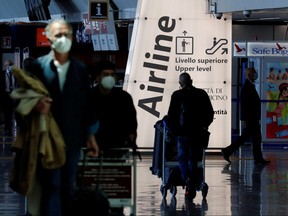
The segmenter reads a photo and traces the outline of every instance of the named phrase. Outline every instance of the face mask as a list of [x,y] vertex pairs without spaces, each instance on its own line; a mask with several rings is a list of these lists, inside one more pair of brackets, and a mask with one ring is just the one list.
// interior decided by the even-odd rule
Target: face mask
[[254,78],[253,76],[254,80],[257,80],[258,76],[258,73],[254,73]]
[[8,66],[8,69],[11,73],[13,66],[12,65],[10,66]]
[[68,38],[64,36],[60,37],[62,38],[57,38],[52,44],[52,48],[56,50],[59,53],[66,53],[70,51],[72,44],[72,43],[71,39]]
[[111,76],[107,76],[103,78],[102,77],[101,84],[104,88],[108,90],[112,89],[115,84],[115,78]]

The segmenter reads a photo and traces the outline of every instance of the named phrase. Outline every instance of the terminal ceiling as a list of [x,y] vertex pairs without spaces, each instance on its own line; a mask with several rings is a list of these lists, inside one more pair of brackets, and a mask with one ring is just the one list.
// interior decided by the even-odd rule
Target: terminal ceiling
[[[217,4],[217,9],[216,13],[222,13],[224,18],[226,14],[232,13],[233,22],[247,24],[251,23],[255,24],[255,22],[259,24],[282,24],[288,22],[288,1],[278,0],[252,0],[202,0],[207,2],[207,9],[210,5]],[[49,3],[49,11],[52,17],[56,16],[65,16],[69,22],[78,22],[82,20],[82,14],[88,12],[89,0],[11,0],[7,1],[1,1],[0,16],[0,22],[30,22],[27,13],[24,1],[33,2],[44,1]],[[133,21],[137,5],[137,0],[110,0],[112,10],[118,15],[116,16],[117,21],[126,21],[128,20]],[[251,10],[251,14],[247,19],[243,14],[244,10]],[[213,12],[211,13],[208,8],[206,13],[210,13],[214,16]],[[46,22],[44,19],[39,22]]]

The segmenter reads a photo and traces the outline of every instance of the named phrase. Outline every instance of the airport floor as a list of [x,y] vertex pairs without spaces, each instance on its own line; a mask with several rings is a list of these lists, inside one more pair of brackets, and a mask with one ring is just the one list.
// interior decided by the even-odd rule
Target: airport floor
[[[150,170],[152,163],[152,153],[142,153],[142,161],[137,161],[137,173],[136,180],[137,184],[136,203],[135,207],[137,216],[154,216],[199,215],[239,215],[241,216],[288,215],[288,174],[287,170],[288,164],[288,149],[284,147],[264,147],[263,150],[265,158],[272,161],[271,165],[263,166],[255,165],[251,155],[251,150],[249,145],[243,147],[231,157],[232,161],[231,166],[224,161],[219,150],[206,151],[206,160],[205,179],[209,186],[208,196],[205,201],[202,199],[201,192],[198,192],[196,197],[193,201],[187,202],[184,198],[184,191],[181,186],[177,187],[177,192],[175,197],[168,191],[166,199],[163,199],[160,187],[162,183],[162,179],[152,174]],[[0,215],[8,216],[21,215],[25,215],[26,208],[25,199],[14,192],[9,188],[8,181],[13,160],[13,156],[10,150],[10,146],[14,138],[0,135],[0,171],[1,175],[0,186]]]

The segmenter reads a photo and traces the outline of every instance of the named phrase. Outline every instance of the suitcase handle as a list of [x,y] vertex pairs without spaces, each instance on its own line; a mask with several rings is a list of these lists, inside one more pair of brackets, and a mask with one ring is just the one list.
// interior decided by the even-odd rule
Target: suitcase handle
[[[81,191],[83,186],[84,173],[86,165],[87,157],[87,153],[92,150],[91,149],[85,148],[82,149],[83,153],[83,160],[82,167],[81,171],[79,185],[80,183],[79,188],[80,192]],[[96,190],[98,193],[100,183],[100,179],[102,170],[103,162],[103,153],[104,152],[100,151],[99,156],[100,159],[99,164],[97,177],[96,186]]]

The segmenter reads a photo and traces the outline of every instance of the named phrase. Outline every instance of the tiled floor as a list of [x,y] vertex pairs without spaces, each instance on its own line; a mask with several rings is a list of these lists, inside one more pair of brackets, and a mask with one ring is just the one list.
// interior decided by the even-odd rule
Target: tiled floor
[[0,176],[1,174],[0,183],[0,215],[10,216],[15,215],[24,215],[25,209],[25,199],[14,192],[10,189],[8,183],[10,174],[10,170],[13,162],[13,156],[10,150],[10,148],[11,142],[15,139],[11,137],[4,137],[0,135]]
[[[181,187],[177,187],[177,192],[176,197],[172,198],[169,191],[166,199],[162,199],[162,195],[160,191],[160,187],[162,183],[161,179],[151,173],[149,169],[152,163],[152,159],[151,154],[142,154],[143,160],[137,164],[137,201],[136,208],[137,216],[169,215],[239,215],[243,216],[262,215],[288,215],[288,174],[287,169],[288,165],[287,148],[265,148],[264,153],[265,157],[273,162],[271,165],[265,166],[254,165],[251,155],[251,151],[249,146],[244,146],[233,158],[232,164],[228,165],[222,158],[220,154],[212,154],[208,150],[206,158],[206,180],[209,186],[209,191],[206,202],[202,200],[201,193],[198,192],[196,198],[191,202],[185,202],[184,197],[184,191]],[[0,171],[1,175],[0,186],[0,215],[11,216],[25,214],[25,199],[12,191],[8,185],[8,181],[13,158],[9,148],[13,138],[2,137],[0,139]]]

